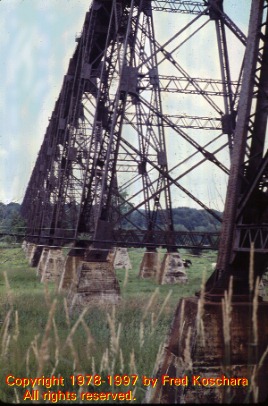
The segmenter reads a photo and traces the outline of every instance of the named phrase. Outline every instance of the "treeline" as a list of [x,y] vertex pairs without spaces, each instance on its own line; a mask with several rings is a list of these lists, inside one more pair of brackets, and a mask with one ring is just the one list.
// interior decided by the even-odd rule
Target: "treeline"
[[[189,231],[219,231],[221,223],[214,217],[205,210],[202,210],[184,207],[182,207],[173,209],[173,217],[176,230],[184,231],[188,230]],[[221,218],[222,217],[222,213],[218,211],[213,211],[217,216]]]
[[20,214],[20,204],[12,202],[6,205],[5,204],[0,202],[0,231],[4,232],[6,230],[11,231],[15,233],[19,232],[21,229],[25,227],[25,222],[21,215]]
[[[179,207],[173,209],[174,229],[180,231],[219,231],[220,227],[219,221],[206,211],[187,207]],[[21,228],[25,226],[25,222],[20,213],[20,204],[16,203],[10,203],[6,205],[0,202],[0,225],[2,230],[5,229],[12,230],[12,232],[18,232]],[[131,222],[124,220],[121,225],[124,228],[132,228],[131,223],[136,224],[141,228],[146,229],[146,218],[143,209],[139,211],[134,211],[128,218]],[[160,222],[161,212],[159,212],[157,221]],[[222,213],[215,211],[216,214],[221,217]]]
[[[207,231],[211,232],[220,230],[220,223],[215,217],[210,214],[205,210],[186,207],[180,207],[172,209],[174,226],[175,230],[182,231]],[[130,221],[125,220],[122,224],[122,228],[131,228],[131,222],[135,224],[139,225],[140,228],[145,229],[146,227],[146,218],[143,209],[139,211],[134,211],[131,215],[127,217]],[[160,224],[161,222],[161,212],[159,212],[158,217],[156,222]],[[222,213],[218,211],[213,211],[218,217],[222,217]]]

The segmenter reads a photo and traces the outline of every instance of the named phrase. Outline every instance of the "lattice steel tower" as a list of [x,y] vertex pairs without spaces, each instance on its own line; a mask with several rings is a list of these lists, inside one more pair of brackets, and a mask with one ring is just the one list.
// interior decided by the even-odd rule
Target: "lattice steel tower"
[[[223,291],[228,287],[230,276],[233,274],[234,292],[238,300],[243,300],[252,293],[257,277],[261,278],[266,271],[268,262],[267,253],[268,243],[267,224],[268,220],[267,203],[267,123],[268,101],[268,26],[267,1],[256,1],[252,2],[246,50],[244,60],[244,71],[234,137],[234,144],[227,192],[219,251],[217,269],[207,283],[207,291],[210,291],[209,297],[216,298],[218,294],[222,295]],[[254,268],[254,277],[249,278],[250,250],[252,248],[252,264]]]
[[268,365],[267,349],[268,335],[268,302],[261,299],[258,281],[266,271],[268,259],[267,232],[267,158],[268,66],[268,2],[264,0],[252,0],[251,7],[242,81],[232,142],[230,171],[225,204],[216,270],[207,281],[204,288],[200,293],[200,298],[185,298],[181,299],[176,310],[168,339],[155,374],[158,378],[166,374],[172,376],[194,375],[201,376],[245,376],[251,384],[245,391],[238,387],[227,390],[218,386],[218,392],[205,385],[199,389],[195,383],[177,391],[163,386],[161,381],[146,399],[153,403],[226,403],[255,402],[267,400],[268,394],[266,380]]
[[[181,246],[215,246],[216,235],[185,233],[182,241],[180,232],[174,229],[172,204],[187,206],[191,202],[204,209],[220,223],[221,219],[218,210],[216,191],[220,184],[226,182],[229,174],[229,160],[233,150],[236,115],[243,69],[243,59],[246,36],[224,11],[223,0],[194,1],[106,0],[94,0],[86,16],[82,32],[77,41],[77,46],[66,73],[61,90],[49,123],[23,202],[23,213],[28,220],[28,233],[34,242],[58,245],[75,240],[77,245],[102,249],[115,245],[156,247],[163,246],[172,251]],[[231,56],[228,46],[230,40],[236,53]]]

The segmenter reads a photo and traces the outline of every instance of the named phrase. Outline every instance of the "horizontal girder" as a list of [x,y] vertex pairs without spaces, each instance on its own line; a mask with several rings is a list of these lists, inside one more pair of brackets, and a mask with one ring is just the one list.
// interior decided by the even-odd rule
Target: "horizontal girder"
[[[183,128],[201,129],[208,130],[222,130],[222,122],[221,118],[211,117],[192,116],[175,114],[173,115],[164,115],[169,120],[176,126]],[[134,113],[125,113],[129,123],[135,122],[136,117]],[[170,124],[164,122],[163,125],[165,127],[170,128]],[[140,125],[146,126],[147,124],[146,122]],[[151,126],[157,126],[157,124],[152,123]]]
[[199,14],[199,13],[204,11],[206,7],[204,3],[203,2],[193,1],[170,0],[169,0],[153,0],[152,3],[152,9],[156,11],[162,11],[175,13],[190,14]]
[[[229,83],[224,83],[223,81],[218,79],[202,78],[189,78],[182,76],[179,77],[175,76],[162,75],[158,75],[159,84],[161,91],[166,92],[174,93],[197,94],[203,94],[215,96],[227,96],[230,94],[223,92],[223,87]],[[150,86],[150,77],[145,76],[140,82],[138,89],[141,90],[148,89],[148,86]],[[231,86],[234,94],[239,84],[237,81],[232,81],[229,85]],[[198,89],[193,85],[198,84]]]
[[[113,230],[112,235],[112,239],[108,240],[103,239],[99,240],[94,240],[93,236],[88,234],[79,236],[75,241],[72,237],[61,236],[60,230],[55,234],[60,234],[53,237],[57,241],[62,241],[66,242],[77,241],[82,241],[89,245],[95,242],[99,242],[106,243],[112,246],[129,247],[152,247],[175,248],[173,249],[182,248],[194,248],[210,250],[217,250],[219,242],[219,232],[207,232],[175,231],[172,232],[163,230],[154,230],[153,232],[146,230],[138,230],[130,229],[128,230]],[[14,233],[6,231],[7,232],[0,232],[0,236],[4,237],[5,236],[23,237],[28,241],[34,242],[37,238],[39,242],[40,235],[38,234],[26,235],[22,233]],[[43,236],[42,239],[44,242],[50,238],[49,236]]]
[[268,225],[251,225],[237,225],[236,230],[237,235],[236,242],[234,246],[234,251],[239,252],[250,252],[252,243],[254,246],[254,252],[259,253],[267,254],[268,248]]

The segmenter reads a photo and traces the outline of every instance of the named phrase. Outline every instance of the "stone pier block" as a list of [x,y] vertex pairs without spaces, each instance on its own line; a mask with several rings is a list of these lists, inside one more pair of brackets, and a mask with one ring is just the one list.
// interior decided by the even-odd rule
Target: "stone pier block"
[[81,262],[77,270],[77,280],[72,284],[68,299],[70,306],[70,310],[83,307],[91,303],[108,303],[113,304],[118,303],[120,296],[120,288],[111,262],[106,261],[104,262]]
[[125,268],[126,270],[131,269],[132,269],[132,265],[130,260],[127,248],[119,247],[118,246],[115,250],[114,258],[113,263],[114,268],[118,269],[122,269]]
[[143,256],[142,262],[141,262],[140,266],[139,277],[144,279],[149,278],[157,278],[157,277],[159,273],[159,264],[160,266],[159,259],[159,255],[157,251],[146,251]]
[[31,258],[36,248],[36,244],[31,243],[27,243],[25,253],[26,253],[26,257],[29,263],[30,263]]
[[36,274],[38,276],[39,276],[41,280],[41,278],[44,271],[47,258],[48,253],[49,251],[49,247],[43,247],[42,253],[37,267]]
[[26,240],[25,239],[22,243],[21,248],[22,248],[25,253],[27,249],[27,244],[28,244]]
[[49,281],[53,281],[58,282],[60,278],[63,271],[65,259],[61,248],[53,248],[49,247],[46,258],[43,271],[42,270],[41,278],[41,282]]
[[29,248],[29,251],[27,255],[28,262],[30,266],[34,266],[31,264],[33,264],[33,260],[35,255],[35,253],[38,247],[36,244],[31,244]]
[[106,260],[111,263],[113,264],[114,262],[116,251],[116,247],[114,247],[110,249],[107,256]]
[[174,253],[167,252],[169,253],[166,253],[162,261],[162,262],[159,275],[159,284],[174,284],[187,283],[188,279],[183,262],[178,252],[172,252]]
[[67,255],[64,265],[64,267],[60,280],[59,286],[59,290],[71,288],[70,287],[73,283],[77,283],[76,279],[77,277],[77,270],[80,263],[84,260],[84,256],[79,256]]
[[43,246],[35,245],[34,249],[32,250],[31,255],[29,259],[29,263],[31,267],[37,267],[39,263],[42,254],[43,248]]
[[[268,356],[267,352],[268,338],[268,302],[259,302],[255,320],[256,324],[257,340],[254,339],[254,329],[252,321],[253,307],[251,303],[241,302],[232,302],[230,323],[224,324],[223,319],[222,303],[204,302],[202,312],[198,314],[198,298],[182,298],[177,307],[169,335],[160,358],[152,376],[158,378],[157,384],[154,389],[150,388],[146,394],[145,403],[159,403],[170,404],[185,403],[196,404],[233,403],[237,404],[248,403],[257,403],[266,400],[268,396],[267,378],[268,374]],[[172,378],[184,378],[178,385],[167,383],[163,386],[163,375]]]

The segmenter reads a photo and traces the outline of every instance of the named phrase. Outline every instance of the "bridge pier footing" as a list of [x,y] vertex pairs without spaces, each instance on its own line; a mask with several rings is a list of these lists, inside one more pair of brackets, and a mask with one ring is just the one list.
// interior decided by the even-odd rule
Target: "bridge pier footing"
[[107,261],[103,262],[88,262],[82,261],[77,268],[77,277],[73,280],[68,297],[69,306],[71,313],[74,309],[78,309],[92,303],[105,304],[117,304],[120,298],[120,287],[114,271],[113,264]]
[[124,268],[127,270],[132,269],[132,265],[130,260],[127,248],[121,247],[117,247],[116,246],[113,260],[113,264],[114,268],[120,269]]
[[53,281],[57,282],[60,278],[63,270],[65,259],[62,252],[62,248],[55,248],[47,247],[43,249],[43,254],[40,259],[39,263],[38,272],[40,274],[42,283],[48,281]]
[[100,249],[90,248],[85,254],[83,262],[81,260],[76,270],[76,274],[72,281],[68,295],[68,306],[71,313],[74,309],[79,309],[92,303],[103,304],[117,304],[120,298],[120,286],[115,273],[113,264],[109,256],[109,249]]
[[83,260],[84,262],[84,256],[79,252],[80,256],[76,251],[71,250],[68,254],[65,261],[62,274],[60,280],[59,286],[59,290],[65,289],[69,289],[73,283],[77,283],[76,279],[77,277],[77,271],[78,267]]
[[[163,350],[162,355],[153,375],[158,378],[155,388],[150,388],[146,394],[145,403],[163,403],[167,404],[186,403],[255,403],[265,401],[268,396],[267,376],[268,366],[268,355],[267,351],[268,339],[268,302],[260,302],[256,311],[251,303],[235,302],[231,304],[230,320],[224,315],[222,303],[210,302],[199,303],[197,297],[181,299],[177,307],[170,332]],[[177,378],[177,381],[170,382],[169,378]]]
[[23,240],[21,247],[26,254],[27,248],[27,244],[28,244],[26,240]]
[[39,262],[37,266],[36,273],[36,275],[40,277],[40,279],[41,279],[45,266],[49,250],[49,247],[45,246],[43,248]]
[[39,263],[42,254],[43,248],[43,246],[35,245],[34,249],[32,251],[30,259],[29,257],[29,262],[31,267],[37,267]]
[[159,275],[159,284],[180,284],[187,283],[188,279],[183,262],[178,252],[166,252],[161,264]]
[[27,243],[25,240],[22,245],[22,248],[24,251],[29,264],[32,267],[36,267],[38,264],[42,253],[43,247],[38,245],[34,243]]
[[141,278],[145,279],[149,278],[156,279],[158,275],[159,271],[159,255],[156,249],[154,250],[146,250],[144,253],[142,261],[140,265],[139,276]]
[[36,244],[28,242],[27,244],[26,242],[25,250],[25,254],[29,264],[31,264],[31,260],[33,256],[34,252],[36,248]]

